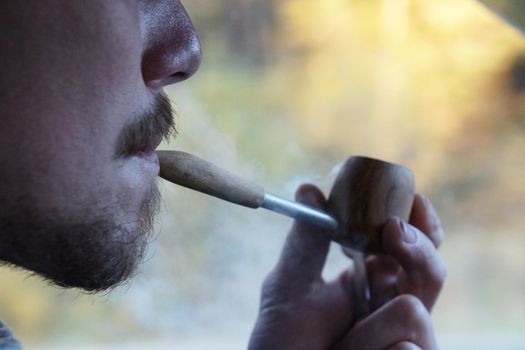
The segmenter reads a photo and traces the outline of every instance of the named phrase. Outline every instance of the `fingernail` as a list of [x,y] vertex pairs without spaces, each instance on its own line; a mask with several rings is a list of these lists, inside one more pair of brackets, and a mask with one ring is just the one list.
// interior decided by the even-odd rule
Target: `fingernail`
[[314,195],[310,192],[306,191],[302,191],[301,193],[300,191],[296,197],[296,201],[300,202],[301,203],[312,205],[312,203],[315,203],[315,195]]
[[400,230],[402,234],[402,238],[405,244],[414,244],[417,240],[417,236],[416,232],[403,221],[399,219],[397,221]]
[[296,200],[303,203],[311,205],[320,205],[319,200],[315,192],[310,188],[306,186],[301,186],[297,192],[296,195]]
[[317,203],[317,196],[311,191],[307,191],[309,192],[304,193],[304,195],[303,199],[305,202],[312,203]]

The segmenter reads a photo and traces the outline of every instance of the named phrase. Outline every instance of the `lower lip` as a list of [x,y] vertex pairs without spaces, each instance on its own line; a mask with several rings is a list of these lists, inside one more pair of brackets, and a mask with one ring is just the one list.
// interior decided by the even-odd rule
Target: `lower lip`
[[155,151],[153,150],[151,151],[146,151],[138,152],[132,155],[143,159],[143,160],[154,163],[159,164],[159,160],[157,155]]
[[160,170],[160,166],[158,157],[155,151],[153,150],[151,151],[145,151],[139,152],[132,154],[132,157],[134,157],[142,163],[141,167],[149,173],[154,173],[155,177],[156,175],[157,177]]
[[119,187],[120,191],[119,195],[119,199],[125,206],[126,211],[128,211],[130,216],[130,221],[136,221],[136,214],[140,209],[148,193],[156,183],[160,168],[158,157],[154,151],[147,151],[143,152],[136,152],[131,154],[118,164],[117,168]]

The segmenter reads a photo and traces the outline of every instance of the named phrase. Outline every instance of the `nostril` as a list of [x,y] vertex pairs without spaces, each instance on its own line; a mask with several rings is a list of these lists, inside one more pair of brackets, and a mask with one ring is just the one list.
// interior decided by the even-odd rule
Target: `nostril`
[[170,80],[169,84],[173,84],[181,82],[189,78],[190,75],[184,72],[178,72],[169,76],[169,80]]
[[178,47],[175,47],[171,50],[165,46],[161,46],[148,50],[143,57],[142,68],[143,78],[147,86],[154,90],[158,90],[168,85],[179,83],[191,77],[198,69],[201,63],[201,47],[198,38],[194,37],[189,44],[184,45],[188,48],[182,50]]
[[155,90],[160,90],[164,87],[170,85],[179,83],[189,78],[189,75],[181,72],[182,73],[176,73],[166,76],[163,78],[152,80],[147,81],[146,85],[151,89],[157,91]]

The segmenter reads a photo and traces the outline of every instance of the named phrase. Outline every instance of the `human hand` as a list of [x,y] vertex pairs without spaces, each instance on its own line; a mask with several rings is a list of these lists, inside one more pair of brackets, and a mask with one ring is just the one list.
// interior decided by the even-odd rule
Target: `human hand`
[[[321,275],[329,249],[330,241],[322,231],[308,224],[296,220],[287,238],[279,260],[276,266],[263,283],[259,315],[249,345],[249,350],[270,349],[327,349],[334,343],[334,339],[341,339],[353,321],[351,292],[351,271],[345,271],[334,281],[324,281]],[[296,194],[296,200],[312,206],[322,208],[326,202],[323,195],[315,186],[305,185],[299,188]]]
[[443,260],[436,251],[441,243],[444,235],[438,215],[428,199],[418,194],[415,198],[409,225],[396,218],[389,219],[382,231],[383,245],[386,255],[372,255],[367,258],[367,270],[371,296],[371,307],[375,312],[354,326],[336,346],[335,350],[352,349],[369,350],[376,349],[401,350],[416,349],[432,350],[437,349],[429,314],[441,291],[446,275],[446,270]]
[[386,255],[372,255],[368,257],[366,262],[371,295],[371,309],[377,309],[388,301],[399,295],[408,294],[415,296],[422,302],[429,312],[435,303],[443,286],[446,275],[445,265],[437,250],[443,239],[444,233],[438,216],[430,201],[421,195],[416,194],[409,224],[405,223],[397,218],[389,219],[382,230],[383,248]]
[[[372,259],[369,263],[372,267],[373,288],[378,287],[379,291],[372,290],[377,310],[352,328],[354,322],[352,292],[352,269],[345,271],[333,281],[324,281],[320,274],[324,266],[330,243],[322,231],[303,223],[296,222],[289,235],[278,263],[265,281],[262,292],[260,313],[248,347],[252,350],[264,349],[417,349],[416,345],[425,350],[436,348],[428,311],[416,297],[406,295],[395,297],[394,290],[398,293],[414,287],[413,283],[393,285],[399,270],[394,271],[394,262],[383,259]],[[296,196],[299,202],[322,208],[326,202],[322,194],[316,187],[306,185],[299,189]],[[401,257],[403,262],[396,267],[416,264],[420,260],[411,261],[415,256],[406,253],[406,249],[399,248],[396,239],[386,239],[385,243],[394,254],[394,259]],[[420,226],[421,222],[429,223],[427,209],[417,215],[417,203],[414,212]],[[385,227],[385,234],[393,230],[399,241],[400,231],[392,227],[390,221]],[[394,300],[387,300],[386,295],[391,296]],[[388,269],[384,269],[383,264],[387,265]],[[408,251],[418,250],[413,248]]]

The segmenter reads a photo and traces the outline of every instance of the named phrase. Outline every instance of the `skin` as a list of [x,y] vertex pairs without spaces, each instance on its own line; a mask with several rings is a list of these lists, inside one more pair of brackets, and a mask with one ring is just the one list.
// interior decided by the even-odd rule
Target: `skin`
[[[356,323],[353,313],[352,271],[351,267],[334,280],[325,281],[321,275],[326,259],[330,243],[323,232],[316,228],[297,221],[290,232],[277,265],[264,282],[258,319],[253,331],[249,350],[268,349],[318,349],[347,350],[418,349],[433,350],[437,348],[429,314],[443,285],[446,273],[444,264],[436,250],[443,238],[443,232],[437,215],[430,202],[421,195],[416,195],[409,225],[396,218],[390,219],[383,228],[383,246],[387,255],[368,257],[367,266],[373,313]],[[297,192],[295,200],[323,209],[326,205],[326,200],[320,190],[311,185],[303,185]]]
[[[173,130],[173,117],[161,93],[164,87],[190,77],[200,65],[200,48],[196,31],[180,2],[176,0],[100,0],[80,1],[58,0],[0,2],[0,141],[0,259],[7,264],[28,269],[62,286],[97,291],[113,287],[131,276],[143,253],[157,206],[155,179],[158,173],[158,161],[153,152],[159,141]],[[289,234],[280,260],[263,285],[260,313],[250,342],[250,349],[436,349],[429,313],[440,291],[444,278],[444,266],[436,251],[442,234],[437,217],[429,202],[418,196],[410,224],[401,224],[393,219],[384,227],[386,256],[368,258],[374,313],[354,324],[351,292],[352,270],[344,271],[336,281],[323,281],[320,276],[330,243],[319,230],[297,222]],[[325,206],[325,199],[317,188],[306,186],[297,191],[298,200],[320,207]],[[403,242],[403,228],[417,239],[412,243]]]
[[[146,113],[153,108],[164,86],[185,80],[196,71],[200,63],[200,48],[196,31],[179,1],[94,0],[86,1],[47,0],[38,1],[3,2],[0,6],[0,99],[2,126],[0,133],[0,226],[3,243],[0,254],[2,260],[31,269],[66,286],[75,286],[91,290],[103,290],[129,277],[144,248],[151,214],[145,208],[155,207],[154,192],[155,180],[158,173],[158,161],[152,152],[165,132],[161,132],[146,140],[145,148],[117,158],[121,136],[126,127],[142,119],[155,123]],[[80,259],[75,245],[92,245]],[[73,277],[83,265],[88,267],[80,279]],[[54,243],[46,245],[46,251],[38,248],[46,243],[41,237],[48,237]],[[75,266],[65,273],[63,264]],[[106,271],[98,276],[93,276],[100,268]],[[114,257],[113,261],[107,263],[107,257]]]

